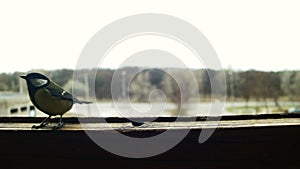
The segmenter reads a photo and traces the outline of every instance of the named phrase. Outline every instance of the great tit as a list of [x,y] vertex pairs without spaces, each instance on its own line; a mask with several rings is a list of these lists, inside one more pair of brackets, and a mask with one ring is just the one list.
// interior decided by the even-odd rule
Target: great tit
[[48,124],[51,117],[52,116],[60,115],[60,119],[58,125],[53,127],[53,129],[57,129],[61,128],[64,124],[62,120],[62,116],[73,107],[73,103],[86,104],[93,103],[86,101],[81,101],[52,81],[44,75],[39,73],[31,73],[24,76],[19,76],[26,80],[29,95],[33,105],[46,114],[49,115],[46,119],[42,121],[40,125],[37,126],[33,125],[32,128],[42,128]]

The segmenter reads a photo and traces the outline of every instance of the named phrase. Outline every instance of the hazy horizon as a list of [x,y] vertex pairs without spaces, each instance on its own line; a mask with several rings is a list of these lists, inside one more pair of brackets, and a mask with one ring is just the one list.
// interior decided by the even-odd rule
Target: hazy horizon
[[[48,72],[52,72],[65,69],[68,70],[74,71],[77,70],[81,71],[84,70],[92,70],[96,69],[101,70],[118,70],[115,68],[99,68],[95,67],[93,68],[83,68],[79,69],[69,68],[59,68],[49,69],[39,68],[22,71],[3,72],[0,72],[1,73],[11,74],[16,73],[23,73],[36,72],[40,72],[44,71]],[[244,69],[246,70],[238,69],[229,68],[225,68],[221,70],[227,71],[242,72],[248,71],[252,71],[271,72],[275,72],[294,71],[300,71],[300,69],[294,69],[276,70],[268,70],[250,69]],[[117,69],[132,68],[151,69],[161,69],[159,70],[168,69],[185,69],[187,68],[173,67],[150,67],[132,66],[124,66],[126,67],[121,67]],[[208,70],[205,68],[191,68],[191,70],[204,70],[202,69]],[[209,69],[212,70],[217,71],[219,70],[213,69]]]

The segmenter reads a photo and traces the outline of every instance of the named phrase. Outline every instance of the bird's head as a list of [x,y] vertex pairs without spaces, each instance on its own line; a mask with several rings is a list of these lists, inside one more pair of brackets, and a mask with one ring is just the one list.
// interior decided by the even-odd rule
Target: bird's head
[[49,77],[48,79],[45,75],[38,73],[31,73],[23,76],[19,76],[24,79],[25,79],[28,85],[39,88],[39,87],[43,87],[49,84],[50,82]]

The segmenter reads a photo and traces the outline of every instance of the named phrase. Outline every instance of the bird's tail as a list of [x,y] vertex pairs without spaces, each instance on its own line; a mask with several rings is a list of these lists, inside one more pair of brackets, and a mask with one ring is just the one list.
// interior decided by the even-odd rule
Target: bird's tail
[[77,103],[82,104],[90,104],[94,102],[86,101],[80,101],[82,100],[78,101]]
[[90,104],[94,102],[87,101],[83,101],[78,99],[74,97],[73,96],[73,101],[74,103],[83,104]]

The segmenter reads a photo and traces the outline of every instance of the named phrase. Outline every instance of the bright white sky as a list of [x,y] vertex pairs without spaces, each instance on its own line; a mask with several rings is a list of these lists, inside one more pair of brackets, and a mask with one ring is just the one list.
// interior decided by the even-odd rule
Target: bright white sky
[[[99,30],[108,24],[126,16],[145,13],[161,13],[176,16],[196,26],[208,39],[215,49],[224,68],[229,68],[246,70],[252,68],[262,70],[300,69],[300,65],[298,61],[300,54],[300,1],[296,0],[213,0],[207,1],[193,0],[178,1],[172,0],[109,0],[105,1],[75,0],[53,0],[49,1],[35,0],[11,0],[9,1],[0,1],[0,53],[1,61],[0,72],[26,71],[39,68],[48,69],[75,68],[77,60],[83,48],[89,39]],[[103,62],[102,66],[115,68],[126,55],[131,55],[140,50],[156,47],[174,54],[178,54],[178,58],[191,67],[197,67],[193,56],[181,55],[186,49],[182,49],[178,43],[176,48],[170,48],[173,43],[169,40],[156,41],[154,37],[144,37],[139,39],[132,39],[116,48],[108,56],[109,61]],[[120,59],[112,59],[116,56]]]

